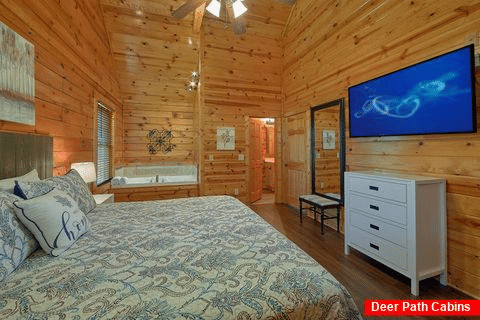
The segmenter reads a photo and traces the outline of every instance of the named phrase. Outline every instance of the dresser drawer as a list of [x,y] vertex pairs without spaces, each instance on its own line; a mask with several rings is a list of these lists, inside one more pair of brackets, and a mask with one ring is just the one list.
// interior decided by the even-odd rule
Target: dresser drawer
[[399,245],[405,247],[407,246],[407,233],[406,229],[398,227],[359,213],[354,211],[350,211],[350,224],[358,228],[371,234]]
[[407,270],[407,249],[375,236],[356,228],[352,226],[349,231],[349,244],[352,244],[366,251],[365,253],[371,254],[373,258],[380,258],[391,263],[397,267]]
[[384,201],[355,194],[350,194],[350,208],[354,209],[379,217],[393,221],[405,225],[406,223],[406,208],[405,206],[384,202]]
[[406,184],[401,184],[362,178],[356,177],[351,177],[349,181],[350,181],[348,188],[352,191],[361,193],[382,198],[405,203],[406,201]]

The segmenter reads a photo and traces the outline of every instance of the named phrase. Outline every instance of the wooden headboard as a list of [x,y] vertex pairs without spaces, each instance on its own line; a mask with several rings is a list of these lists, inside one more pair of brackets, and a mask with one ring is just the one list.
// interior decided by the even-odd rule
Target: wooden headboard
[[52,136],[15,133],[10,133],[0,132],[0,179],[15,177],[25,174],[34,169],[37,169],[40,178],[43,179],[52,176],[53,168],[53,140]]

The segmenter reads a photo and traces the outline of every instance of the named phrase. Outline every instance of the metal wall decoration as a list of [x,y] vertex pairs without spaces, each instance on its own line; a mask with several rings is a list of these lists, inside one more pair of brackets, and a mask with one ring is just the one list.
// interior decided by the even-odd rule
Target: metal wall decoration
[[3,23],[0,21],[0,119],[20,123],[31,125],[35,125],[35,83],[34,46]]
[[147,145],[148,152],[151,154],[155,154],[159,151],[162,151],[164,153],[168,153],[172,151],[176,148],[176,145],[171,142],[173,138],[173,133],[169,130],[163,129],[161,130],[153,129],[148,132],[147,137],[150,141]]

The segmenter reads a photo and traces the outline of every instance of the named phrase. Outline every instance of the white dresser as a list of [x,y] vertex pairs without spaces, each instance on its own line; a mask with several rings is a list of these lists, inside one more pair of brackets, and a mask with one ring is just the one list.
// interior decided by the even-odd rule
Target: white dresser
[[440,281],[443,285],[447,285],[446,222],[446,184],[444,179],[391,173],[359,172],[345,172],[345,254],[349,254],[350,247],[356,249],[404,275],[411,279],[411,292],[414,296],[419,294],[419,280],[440,275]]

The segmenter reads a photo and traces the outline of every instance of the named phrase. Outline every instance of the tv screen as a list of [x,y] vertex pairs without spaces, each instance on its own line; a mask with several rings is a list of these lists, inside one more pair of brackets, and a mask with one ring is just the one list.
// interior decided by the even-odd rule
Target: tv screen
[[349,121],[350,137],[361,137],[447,133],[461,133],[476,132],[476,121],[474,63],[474,47],[471,45],[454,51],[400,70],[362,83],[349,88]]

